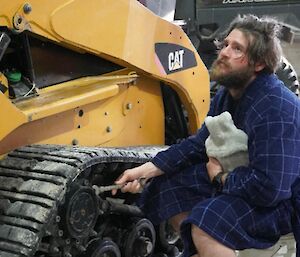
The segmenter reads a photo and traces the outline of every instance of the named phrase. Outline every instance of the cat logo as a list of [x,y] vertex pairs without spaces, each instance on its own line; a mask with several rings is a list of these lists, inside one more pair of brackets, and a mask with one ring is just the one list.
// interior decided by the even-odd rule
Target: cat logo
[[169,71],[172,71],[177,70],[183,68],[183,60],[184,50],[177,50],[179,51],[171,52],[169,53],[168,58],[168,67]]
[[187,48],[180,45],[169,43],[165,43],[155,43],[155,62],[162,75],[163,74],[170,74],[183,71],[197,65],[196,59],[193,51]]

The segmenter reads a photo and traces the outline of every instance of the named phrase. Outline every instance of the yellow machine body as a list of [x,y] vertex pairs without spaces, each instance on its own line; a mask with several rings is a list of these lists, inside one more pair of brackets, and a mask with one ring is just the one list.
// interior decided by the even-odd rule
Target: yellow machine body
[[[165,144],[164,109],[161,87],[161,82],[176,91],[188,115],[190,133],[194,133],[201,124],[208,110],[209,102],[209,77],[206,69],[190,41],[181,28],[158,17],[138,2],[134,0],[121,0],[117,1],[97,0],[82,1],[78,0],[57,0],[49,1],[33,0],[26,2],[19,0],[7,1],[1,0],[0,25],[17,34],[27,33],[44,41],[48,41],[80,54],[88,53],[119,65],[121,69],[95,76],[87,76],[36,89],[36,94],[29,97],[18,97],[15,101],[0,93],[1,106],[0,111],[1,122],[0,131],[0,155],[20,146],[35,143],[48,143],[93,146],[104,145],[113,146]],[[193,52],[197,64],[192,67],[168,74],[164,71],[155,51],[155,43],[166,43],[181,46]],[[180,69],[183,61],[183,52],[178,51],[167,55],[169,66],[174,69]],[[67,63],[57,63],[66,67],[71,64]]]
[[106,256],[127,257],[138,256],[149,257],[156,253],[164,254],[175,241],[163,243],[169,238],[160,239],[153,225],[136,205],[135,196],[119,192],[112,196],[110,187],[123,171],[149,161],[156,153],[196,132],[207,114],[210,102],[210,86],[208,72],[194,47],[182,28],[157,16],[136,0],[27,0],[0,0],[0,217],[0,257],[54,257],[71,256],[75,257]]

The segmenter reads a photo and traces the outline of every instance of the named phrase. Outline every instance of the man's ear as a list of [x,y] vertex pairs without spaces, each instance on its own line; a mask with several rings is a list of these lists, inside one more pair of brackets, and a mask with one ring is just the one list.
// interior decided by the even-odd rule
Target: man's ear
[[264,64],[266,63],[258,62],[255,64],[255,72],[259,72],[264,69],[266,65]]

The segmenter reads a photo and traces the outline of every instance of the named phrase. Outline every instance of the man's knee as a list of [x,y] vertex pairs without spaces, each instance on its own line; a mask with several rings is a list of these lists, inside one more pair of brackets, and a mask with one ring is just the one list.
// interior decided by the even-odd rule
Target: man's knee
[[216,245],[214,246],[221,244],[213,238],[208,234],[200,228],[193,224],[192,223],[191,230],[192,239],[197,249],[199,249],[199,248],[205,251],[206,247],[210,247]]
[[198,227],[196,225],[192,224],[191,229],[191,234],[194,241],[196,240],[198,240],[196,241],[201,240],[201,242],[204,241],[210,240],[214,239],[210,236],[208,234]]
[[236,256],[234,251],[231,249],[222,244],[208,234],[200,228],[195,225],[192,224],[191,231],[192,238],[195,246],[197,250],[199,256],[205,256],[203,257],[210,256],[221,256],[232,257]]
[[174,216],[169,219],[169,222],[172,226],[175,231],[179,233],[180,231],[180,226],[183,220],[188,216],[188,212],[183,212],[181,213],[180,213]]

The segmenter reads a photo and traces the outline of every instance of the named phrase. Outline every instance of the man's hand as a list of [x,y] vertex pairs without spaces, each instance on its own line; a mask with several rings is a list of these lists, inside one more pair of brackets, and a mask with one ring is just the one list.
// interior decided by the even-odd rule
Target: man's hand
[[223,170],[221,165],[219,161],[215,158],[211,157],[209,157],[209,160],[207,164],[206,165],[208,174],[211,181],[212,181],[215,176]]
[[[140,166],[130,169],[125,170],[121,176],[115,181],[115,184],[125,185],[121,188],[122,193],[123,192],[139,193],[142,188],[142,186],[139,181],[143,178],[148,179],[153,177],[158,176],[163,174],[163,172],[152,163],[148,162]],[[112,190],[112,194],[115,195],[117,191],[118,190]]]

